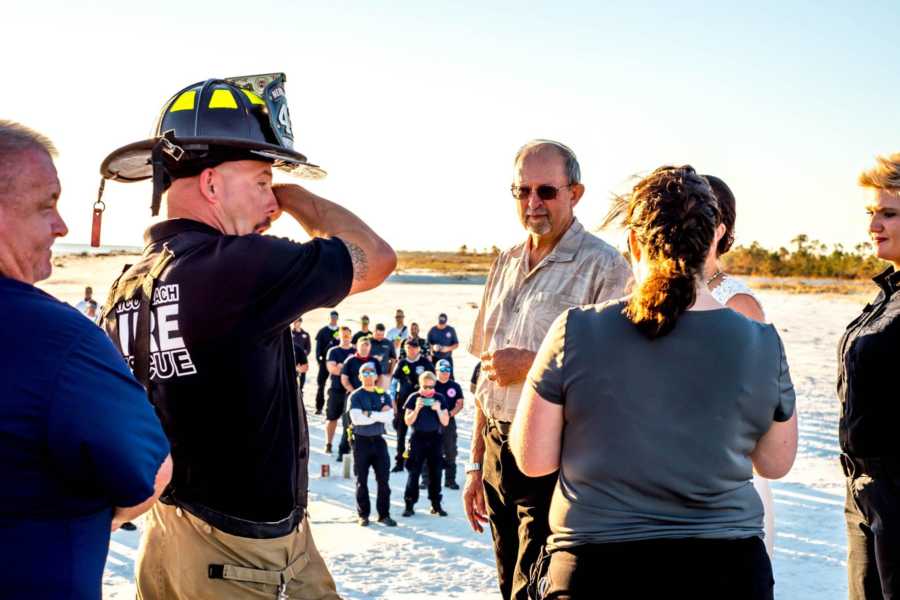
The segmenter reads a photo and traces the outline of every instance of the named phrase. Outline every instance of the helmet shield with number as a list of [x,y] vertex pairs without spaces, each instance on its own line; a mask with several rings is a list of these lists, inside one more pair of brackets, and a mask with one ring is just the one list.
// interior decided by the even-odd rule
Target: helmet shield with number
[[169,99],[162,108],[151,138],[125,146],[114,151],[101,164],[101,174],[104,178],[125,182],[141,181],[152,177],[154,183],[152,213],[157,215],[161,196],[174,179],[196,175],[205,169],[230,160],[259,160],[271,162],[275,168],[302,177],[313,179],[324,177],[324,170],[308,162],[306,157],[293,149],[294,137],[284,88],[285,76],[281,73],[206,80],[187,86]]

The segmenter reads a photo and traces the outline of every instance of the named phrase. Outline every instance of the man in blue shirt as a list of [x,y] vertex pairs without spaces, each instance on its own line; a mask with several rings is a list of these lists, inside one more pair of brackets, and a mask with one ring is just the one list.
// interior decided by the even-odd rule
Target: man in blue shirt
[[100,598],[102,575],[112,529],[147,510],[168,482],[171,472],[168,442],[144,392],[102,331],[77,311],[33,286],[51,275],[51,244],[68,231],[57,210],[60,187],[51,155],[56,153],[48,139],[19,125],[0,120],[0,313],[4,316],[0,332],[0,471],[0,561],[4,572],[0,596],[11,598]]
[[438,324],[432,327],[429,331],[427,338],[428,344],[432,351],[432,359],[435,363],[439,360],[447,360],[453,368],[452,352],[459,347],[459,341],[455,329],[448,324],[448,316],[444,313],[440,313],[438,320]]
[[390,495],[389,476],[389,459],[386,443],[383,437],[385,426],[393,417],[390,397],[382,390],[375,387],[378,376],[377,371],[371,363],[364,363],[359,370],[359,376],[363,384],[349,395],[349,417],[353,425],[353,452],[357,478],[356,493],[358,521],[361,526],[368,526],[371,507],[367,483],[370,466],[374,469],[377,486],[376,508],[378,513],[378,522],[388,526],[396,526],[396,522],[389,516]]

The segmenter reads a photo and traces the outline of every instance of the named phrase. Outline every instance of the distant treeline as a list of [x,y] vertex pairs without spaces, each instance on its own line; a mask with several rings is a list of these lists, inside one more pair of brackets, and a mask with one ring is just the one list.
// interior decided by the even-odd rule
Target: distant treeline
[[[874,257],[871,246],[866,243],[857,244],[850,252],[838,243],[830,247],[801,233],[791,241],[793,250],[782,247],[777,250],[768,250],[755,241],[748,246],[734,246],[722,259],[724,269],[731,274],[767,277],[816,277],[846,279],[871,278],[885,268],[888,264]],[[482,250],[463,245],[456,252],[424,251],[399,251],[398,272],[406,272],[419,270],[450,274],[480,275],[487,274],[494,259],[501,251],[496,246]]]
[[730,273],[745,275],[780,277],[821,277],[847,279],[870,278],[886,268],[887,264],[873,255],[871,244],[864,243],[857,244],[850,252],[839,243],[830,247],[816,240],[810,240],[806,234],[800,234],[790,242],[796,247],[792,250],[782,247],[777,250],[768,250],[755,241],[748,246],[736,246],[721,258],[725,270]]

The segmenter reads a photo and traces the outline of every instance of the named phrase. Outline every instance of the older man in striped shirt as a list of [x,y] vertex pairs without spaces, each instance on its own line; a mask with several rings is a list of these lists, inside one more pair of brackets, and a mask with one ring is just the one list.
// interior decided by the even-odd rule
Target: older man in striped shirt
[[602,302],[622,296],[632,273],[619,251],[585,230],[572,211],[584,193],[579,164],[572,150],[559,142],[536,139],[521,148],[515,158],[512,190],[520,221],[528,234],[525,241],[499,254],[489,274],[468,351],[482,360],[482,373],[474,396],[477,407],[471,449],[472,462],[467,466],[464,500],[468,520],[477,533],[489,521],[492,532],[502,598],[526,599],[529,572],[549,532],[548,512],[557,474],[531,479],[520,472],[505,442],[527,372],[544,337],[554,319],[568,307]]

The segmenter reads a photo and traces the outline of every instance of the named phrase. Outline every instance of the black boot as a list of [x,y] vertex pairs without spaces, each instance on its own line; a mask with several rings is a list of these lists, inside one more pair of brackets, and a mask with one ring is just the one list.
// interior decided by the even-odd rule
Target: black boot
[[401,458],[395,460],[395,464],[393,468],[390,471],[394,473],[401,472],[404,470],[404,460]]
[[403,513],[402,514],[403,517],[410,517],[414,515],[413,504],[407,501],[406,506],[406,507]]
[[449,514],[445,511],[444,511],[440,504],[434,504],[431,509],[430,514],[443,517]]

